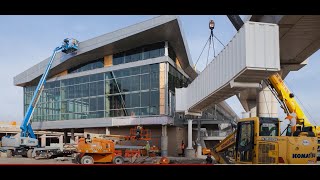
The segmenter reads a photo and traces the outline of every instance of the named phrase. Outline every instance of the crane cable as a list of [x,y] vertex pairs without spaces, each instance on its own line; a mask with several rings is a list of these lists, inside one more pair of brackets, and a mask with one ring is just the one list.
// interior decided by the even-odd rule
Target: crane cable
[[[269,109],[268,105],[269,107],[267,100],[263,86],[263,84],[261,84],[261,90],[263,94],[266,105],[267,110],[269,117],[271,117],[271,113],[270,113]],[[264,88],[268,88],[268,84],[267,86],[266,82],[262,81],[266,84],[266,87]]]
[[207,66],[209,58],[210,48],[212,39],[210,34],[209,40],[210,38],[208,50],[207,59],[206,66]]
[[220,44],[225,48],[225,45],[213,34],[213,30],[215,25],[213,20],[210,20],[209,24],[209,28],[211,32],[210,31],[210,35],[198,58],[194,66],[194,68],[195,68],[202,54],[208,43],[209,41],[209,44],[207,58],[206,66],[208,65],[209,59],[210,50],[211,42],[212,42],[214,55],[214,59],[216,56],[214,42],[214,38],[217,39]]
[[210,38],[211,37],[209,37],[204,47],[203,48],[201,53],[200,54],[200,55],[197,60],[195,64],[195,68],[204,50],[207,45],[208,41],[209,43]]

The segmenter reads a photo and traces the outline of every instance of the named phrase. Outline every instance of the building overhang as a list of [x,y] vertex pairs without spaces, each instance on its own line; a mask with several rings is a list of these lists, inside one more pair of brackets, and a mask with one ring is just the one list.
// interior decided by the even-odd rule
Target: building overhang
[[[181,67],[192,80],[198,75],[194,70],[186,39],[184,38],[184,34],[181,28],[181,23],[178,16],[159,16],[152,19],[123,28],[116,31],[105,34],[79,43],[79,50],[73,54],[65,54],[61,52],[57,53],[56,57],[49,74],[49,78],[59,73],[81,64],[89,62],[108,55],[113,54],[135,48],[141,46],[161,41],[168,41],[171,46],[175,51],[180,63]],[[14,77],[14,85],[19,86],[25,86],[37,84],[46,67],[50,57],[46,59]]]

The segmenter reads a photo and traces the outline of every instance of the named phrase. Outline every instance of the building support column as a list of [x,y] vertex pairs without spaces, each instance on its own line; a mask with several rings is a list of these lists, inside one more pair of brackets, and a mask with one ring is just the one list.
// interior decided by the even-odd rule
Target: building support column
[[259,91],[257,99],[258,109],[258,113],[257,113],[259,117],[278,117],[278,103],[276,99],[268,87],[267,87],[264,83],[261,91]]
[[107,126],[106,129],[106,135],[110,135],[110,130]]
[[78,144],[79,140],[79,136],[75,136],[75,144]]
[[62,135],[60,135],[59,138],[59,144],[63,144],[63,140],[64,136]]
[[70,144],[75,144],[75,138],[74,133],[74,129],[71,129],[71,133]]
[[198,128],[197,137],[197,157],[200,157],[202,154],[201,138],[201,122],[199,119],[197,122],[197,130]]
[[250,117],[257,117],[257,101],[255,100],[247,100],[248,105],[250,113]]
[[192,121],[190,118],[188,121],[188,146],[186,150],[185,151],[185,156],[191,158],[195,157],[195,152],[192,146]]
[[45,147],[46,145],[46,134],[43,134],[41,137],[41,147]]
[[169,56],[168,49],[168,41],[165,41],[165,56]]
[[167,129],[167,125],[162,125],[162,129],[161,144],[161,156],[163,157],[167,157],[168,155],[168,142]]
[[63,143],[66,144],[67,142],[67,138],[68,134],[67,130],[64,130],[64,138]]

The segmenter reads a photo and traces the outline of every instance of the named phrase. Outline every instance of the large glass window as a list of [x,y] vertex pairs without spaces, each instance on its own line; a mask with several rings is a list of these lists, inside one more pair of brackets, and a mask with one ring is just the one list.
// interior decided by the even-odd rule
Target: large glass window
[[104,67],[104,59],[103,58],[83,64],[80,65],[75,67],[68,70],[68,73],[74,73],[90,70]]
[[130,50],[123,52],[118,53],[113,55],[113,65],[115,65],[133,62],[137,61],[142,60],[164,56],[165,52],[165,48],[164,47],[165,43],[164,42],[161,42],[157,43],[144,46],[139,47],[135,49]]
[[[51,82],[47,82],[43,91],[31,121],[45,121],[66,120],[125,116],[138,116],[159,115],[159,64],[153,64],[144,66],[125,69],[115,71],[84,76],[57,81]],[[35,90],[34,86],[24,88],[24,112],[26,112]]]
[[170,64],[169,68],[168,77],[168,87],[170,91],[175,92],[175,88],[178,88],[187,87],[190,82],[190,80],[183,75],[177,70],[172,66]]

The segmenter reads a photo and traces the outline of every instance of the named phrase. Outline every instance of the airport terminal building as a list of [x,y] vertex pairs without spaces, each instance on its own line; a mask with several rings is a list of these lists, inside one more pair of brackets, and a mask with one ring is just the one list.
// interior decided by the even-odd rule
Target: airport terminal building
[[[160,147],[170,155],[176,155],[179,150],[179,146],[182,140],[186,143],[187,134],[183,116],[179,115],[175,112],[175,88],[185,87],[197,77],[189,52],[187,43],[184,37],[179,18],[175,16],[161,16],[106,34],[79,43],[79,50],[73,54],[58,53],[54,61],[46,84],[32,118],[32,127],[36,130],[52,130],[70,132],[123,135],[129,135],[129,129],[137,125],[141,125],[152,130],[152,143]],[[26,112],[34,91],[49,60],[48,58],[14,77],[14,85],[24,87],[24,112]]]

